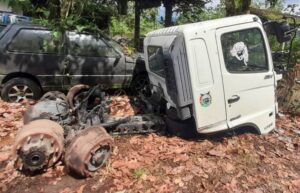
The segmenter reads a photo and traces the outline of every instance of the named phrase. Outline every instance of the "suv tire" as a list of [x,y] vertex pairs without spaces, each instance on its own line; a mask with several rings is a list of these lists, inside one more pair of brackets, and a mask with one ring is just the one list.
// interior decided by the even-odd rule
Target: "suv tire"
[[37,100],[41,97],[42,93],[42,91],[39,85],[35,82],[27,78],[13,78],[5,83],[1,91],[1,96],[2,100],[9,102],[20,102],[24,100],[29,99]]

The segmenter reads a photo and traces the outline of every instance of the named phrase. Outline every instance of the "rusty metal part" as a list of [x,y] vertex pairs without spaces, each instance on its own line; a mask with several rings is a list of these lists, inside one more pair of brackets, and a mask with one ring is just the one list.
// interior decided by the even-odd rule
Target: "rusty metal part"
[[68,147],[65,154],[65,163],[66,167],[69,171],[77,174],[81,176],[86,177],[90,176],[93,172],[99,169],[105,163],[109,156],[112,149],[113,141],[112,137],[108,134],[104,128],[100,126],[93,126],[83,130],[81,133],[74,137],[71,143]]
[[67,95],[67,97],[66,97],[69,104],[72,110],[73,108],[74,110],[74,104],[73,100],[76,94],[78,94],[81,90],[86,89],[90,88],[89,87],[88,85],[80,84],[78,85],[76,85],[71,88],[68,92]]
[[166,126],[164,121],[162,117],[157,115],[151,114],[146,114],[144,115],[138,115],[130,117],[127,118],[128,121],[124,123],[117,125],[114,129],[110,131],[111,134],[116,135],[141,134],[146,133],[150,133],[162,131],[164,130]]
[[58,124],[56,122],[44,119],[33,121],[23,127],[18,133],[13,148],[13,155],[15,162],[14,164],[16,168],[22,171],[29,171],[31,172],[38,171],[49,168],[59,161],[61,157],[64,150],[64,143],[63,128]]
[[30,122],[34,120],[41,119],[49,119],[57,121],[63,116],[66,116],[69,112],[69,106],[66,100],[61,99],[57,98],[53,100],[48,98],[43,99],[45,100],[40,100],[39,102],[32,106],[24,113],[24,117],[23,120],[24,124],[28,124]]
[[67,101],[66,95],[63,93],[59,91],[51,91],[46,93],[41,97],[40,101],[47,100],[47,99],[50,100],[55,100],[59,99],[65,101]]

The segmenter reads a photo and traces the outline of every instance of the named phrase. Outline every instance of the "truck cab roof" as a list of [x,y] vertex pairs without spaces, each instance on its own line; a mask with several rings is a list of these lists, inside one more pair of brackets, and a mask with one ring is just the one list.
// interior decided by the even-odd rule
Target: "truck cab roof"
[[153,31],[147,34],[147,37],[155,36],[170,35],[180,34],[183,33],[190,32],[195,31],[192,29],[199,30],[199,28],[206,30],[221,28],[227,26],[247,23],[254,22],[261,22],[258,16],[249,14],[247,15],[243,15],[230,17],[212,20],[205,21],[201,22],[188,24],[160,29]]

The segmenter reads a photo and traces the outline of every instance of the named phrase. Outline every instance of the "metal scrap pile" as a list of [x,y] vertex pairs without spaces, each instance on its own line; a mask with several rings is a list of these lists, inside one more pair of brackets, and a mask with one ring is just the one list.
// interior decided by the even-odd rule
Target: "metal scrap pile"
[[33,106],[26,111],[24,117],[24,127],[19,130],[13,149],[15,158],[14,163],[16,168],[23,172],[30,173],[44,171],[48,168],[53,166],[62,159],[68,171],[84,177],[90,176],[92,172],[98,170],[106,161],[109,157],[113,144],[113,138],[108,134],[127,134],[155,132],[159,128],[164,127],[164,121],[158,116],[151,114],[139,115],[135,115],[137,111],[131,106],[129,97],[125,96],[110,97],[100,90],[97,86],[90,88],[84,85],[77,85],[70,89],[66,97],[63,93],[57,92],[51,92],[47,93]]
[[[90,89],[84,85],[78,85],[70,89],[67,96],[59,92],[51,92],[44,95],[39,102],[26,111],[24,117],[24,122],[25,126],[19,131],[13,148],[15,160],[14,159],[15,167],[24,172],[31,172],[42,171],[55,165],[58,161],[63,159],[67,169],[71,172],[84,176],[89,176],[90,173],[100,168],[105,162],[109,156],[113,142],[112,138],[100,124],[104,118],[108,117],[108,103],[105,96],[101,93],[97,93],[97,87]],[[96,92],[97,97],[93,97]]]

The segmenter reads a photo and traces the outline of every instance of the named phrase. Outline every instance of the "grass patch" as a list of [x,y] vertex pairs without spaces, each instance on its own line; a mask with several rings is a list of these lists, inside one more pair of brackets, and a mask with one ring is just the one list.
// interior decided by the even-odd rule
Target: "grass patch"
[[146,170],[142,168],[137,168],[139,169],[134,169],[132,173],[134,178],[140,179],[138,178],[140,178],[144,175],[146,174]]

